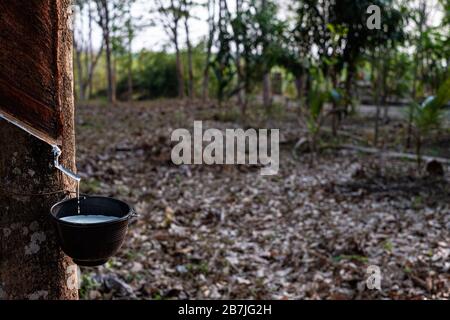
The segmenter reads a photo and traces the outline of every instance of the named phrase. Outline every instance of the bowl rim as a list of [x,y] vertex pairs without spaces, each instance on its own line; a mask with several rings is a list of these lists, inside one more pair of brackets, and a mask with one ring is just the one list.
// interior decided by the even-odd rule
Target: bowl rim
[[56,223],[76,227],[84,227],[82,228],[91,227],[96,227],[105,225],[109,225],[126,221],[130,219],[134,216],[134,211],[133,207],[126,202],[113,197],[99,196],[90,196],[84,195],[79,198],[93,198],[113,200],[125,204],[129,209],[128,213],[124,216],[110,221],[103,222],[89,223],[90,224],[73,222],[64,221],[56,217],[53,213],[55,207],[62,205],[67,202],[73,201],[77,201],[77,198],[71,198],[62,200],[56,203],[51,207],[49,211],[50,215]]

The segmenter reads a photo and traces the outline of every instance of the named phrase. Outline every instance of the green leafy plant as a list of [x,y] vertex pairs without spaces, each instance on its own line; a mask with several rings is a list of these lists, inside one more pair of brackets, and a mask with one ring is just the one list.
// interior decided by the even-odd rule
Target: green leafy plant
[[412,119],[413,129],[413,134],[415,139],[416,147],[417,163],[420,168],[421,162],[421,152],[423,140],[429,135],[432,130],[439,128],[442,122],[444,114],[443,106],[450,100],[450,77],[441,85],[436,96],[428,96],[421,104],[414,102],[410,105],[409,112],[410,119]]
[[322,126],[326,117],[331,113],[329,112],[325,112],[325,103],[334,103],[337,105],[341,104],[343,100],[343,95],[336,89],[323,89],[318,85],[310,89],[306,99],[306,107],[300,109],[300,121],[308,130],[308,142],[310,150],[314,153],[317,153],[317,148],[318,140]]
[[81,286],[79,291],[79,295],[81,299],[89,299],[89,292],[92,290],[96,290],[99,286],[99,285],[91,276],[87,274],[83,274],[81,280]]

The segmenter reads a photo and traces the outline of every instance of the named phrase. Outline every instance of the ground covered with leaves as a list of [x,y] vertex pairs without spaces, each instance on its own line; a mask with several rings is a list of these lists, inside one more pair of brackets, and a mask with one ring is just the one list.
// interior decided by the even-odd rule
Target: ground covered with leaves
[[[448,173],[442,177],[429,177],[417,170],[415,162],[388,159],[332,148],[324,151],[312,160],[311,155],[292,156],[293,145],[304,133],[295,120],[278,122],[282,117],[276,114],[263,124],[281,130],[280,174],[273,176],[261,176],[258,166],[175,166],[170,159],[171,146],[170,135],[174,129],[184,127],[192,130],[194,120],[204,120],[204,128],[238,128],[237,116],[206,105],[201,106],[178,101],[157,101],[131,105],[107,106],[100,103],[82,105],[77,108],[77,166],[83,177],[81,188],[84,193],[118,197],[133,204],[141,216],[131,223],[126,240],[119,253],[104,266],[96,268],[83,268],[81,294],[84,299],[331,299],[399,299],[450,298],[450,178]],[[379,266],[381,273],[381,291],[366,289],[366,270],[369,265]]]

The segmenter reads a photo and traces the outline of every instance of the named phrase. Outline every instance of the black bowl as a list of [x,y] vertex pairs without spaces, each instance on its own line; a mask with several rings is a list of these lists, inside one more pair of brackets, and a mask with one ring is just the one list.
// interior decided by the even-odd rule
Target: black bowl
[[83,266],[97,266],[103,264],[120,249],[126,234],[130,218],[135,215],[134,211],[127,203],[113,198],[94,196],[92,197],[80,197],[80,215],[96,215],[113,216],[118,218],[111,221],[95,223],[85,224],[64,221],[60,219],[69,216],[74,216],[78,214],[78,206],[76,198],[65,200],[56,204],[51,208],[50,212],[56,227],[58,240],[63,251],[77,264]]

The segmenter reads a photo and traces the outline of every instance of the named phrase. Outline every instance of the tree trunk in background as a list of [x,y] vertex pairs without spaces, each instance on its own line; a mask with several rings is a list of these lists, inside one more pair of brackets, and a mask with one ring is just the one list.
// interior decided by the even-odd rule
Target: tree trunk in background
[[105,11],[105,37],[104,35],[105,40],[107,60],[107,65],[108,87],[108,99],[110,103],[115,104],[116,102],[116,93],[115,82],[114,77],[115,79],[115,74],[113,68],[113,57],[111,45],[110,34],[110,23],[109,10],[106,1],[104,1]]
[[[420,15],[418,28],[419,38],[413,61],[415,61],[414,65],[413,78],[412,90],[411,94],[412,102],[414,103],[416,102],[417,94],[418,70],[419,61],[421,57],[422,39],[423,28],[426,21],[427,8],[425,0],[420,1]],[[410,148],[412,136],[413,118],[411,111],[408,118],[407,136],[406,139],[406,149]]]
[[[352,64],[351,63],[348,67],[347,78],[346,76],[345,87],[346,96],[345,99],[345,112],[348,112],[348,107],[352,105],[351,104],[353,96],[352,92],[353,90],[353,82],[356,72],[356,67]],[[339,120],[343,119],[342,118],[342,112],[340,112],[339,115]],[[335,89],[339,89],[336,86]]]
[[88,97],[92,97],[93,83],[93,77],[95,69],[100,58],[103,52],[104,43],[102,40],[102,44],[100,48],[98,53],[94,57],[90,64],[87,76],[83,84],[85,94],[87,91],[88,93]]
[[207,45],[207,50],[205,66],[203,72],[202,95],[202,99],[204,103],[208,97],[209,99],[209,75],[210,63],[212,51],[212,47],[214,39],[215,29],[216,26],[215,21],[215,0],[208,0],[208,15],[209,33]]
[[[243,108],[243,94],[242,83],[243,83],[241,59],[241,52],[240,48],[241,42],[239,38],[241,30],[234,30],[234,38],[236,49],[235,61],[237,78],[237,92],[238,104],[241,108],[243,117],[245,117],[245,108]],[[242,18],[242,0],[236,0],[236,15],[239,22]],[[229,14],[228,7],[227,7],[228,15]]]
[[381,91],[382,83],[383,79],[381,63],[382,55],[382,50],[383,49],[379,48],[379,55],[376,63],[375,61],[372,63],[376,64],[378,72],[377,73],[377,81],[375,93],[376,96],[374,100],[376,101],[376,113],[375,118],[374,139],[374,147],[377,147],[379,138],[379,124],[381,108]]
[[174,37],[174,42],[176,53],[176,69],[177,73],[178,91],[178,97],[182,99],[183,97],[184,99],[184,91],[185,93],[184,85],[183,68],[182,66],[181,55],[178,43],[178,36],[175,32]]
[[[85,101],[85,91],[83,85],[84,74],[83,53],[83,49],[84,41],[82,33],[75,34],[75,31],[73,34],[73,44],[75,53],[74,55],[77,71],[77,84],[74,89],[76,95],[79,101]],[[84,22],[83,15],[81,12],[79,22],[81,29],[84,29]],[[88,61],[87,56],[85,61]]]
[[194,85],[193,63],[192,60],[192,48],[189,33],[188,18],[186,15],[184,22],[186,36],[186,40],[188,59],[188,78],[189,82],[188,87],[188,93],[189,99],[191,99],[195,98]]
[[[270,66],[266,63],[264,63],[264,67],[263,84],[263,105],[267,111],[271,108],[272,101],[271,96],[270,70]],[[269,40],[267,40],[267,35],[265,30],[261,25],[261,37],[263,41],[262,47],[263,55],[267,54],[267,49],[269,44]],[[266,0],[262,0],[261,3],[261,8],[263,11],[266,6]]]
[[127,23],[128,39],[128,53],[127,74],[128,98],[128,100],[130,103],[133,99],[133,58],[132,45],[134,37],[134,32],[132,23],[131,8],[131,3],[129,3],[129,19]]
[[390,51],[388,47],[386,50],[386,57],[383,62],[383,69],[382,94],[382,98],[381,103],[383,107],[383,122],[386,123],[388,122],[388,115],[389,107],[387,103],[388,99],[389,90],[388,89],[388,84],[387,82],[389,73],[390,63]]
[[108,101],[113,104],[117,103],[116,102],[116,92],[114,82],[112,50],[111,46],[110,31],[110,14],[107,0],[97,0],[97,4],[99,17],[99,24],[102,29],[104,41],[106,49],[106,62],[107,84],[107,89]]
[[270,72],[268,72],[264,74],[263,83],[263,104],[266,109],[270,109],[272,104],[271,91],[271,85],[270,76]]
[[237,79],[238,85],[237,83],[238,88],[237,92],[238,104],[242,109],[242,106],[244,102],[242,84],[242,75],[241,56],[239,50],[240,49],[237,49],[236,54],[236,61],[237,75]]
[[[338,112],[339,112],[337,103],[333,98],[332,105],[332,133],[333,137],[337,137],[337,133],[339,125],[339,117]],[[338,78],[336,70],[333,67],[330,71],[330,75],[333,89],[338,87]],[[327,91],[330,91],[329,85],[327,85]]]
[[297,92],[297,98],[299,102],[299,106],[301,109],[302,105],[302,101],[304,93],[303,75],[297,75],[295,78],[295,84]]
[[208,50],[207,57],[207,66],[206,64],[204,70],[203,74],[202,93],[202,101],[205,102],[209,97],[209,62],[211,54],[210,50]]
[[116,92],[116,88],[117,64],[117,59],[115,53],[113,53],[112,56],[112,90],[114,94],[114,98],[112,102],[114,104],[116,101],[116,95],[115,90]]
[[[52,150],[50,146],[7,122],[0,119],[0,209],[0,299],[77,299],[77,290],[67,285],[68,277],[73,275],[69,273],[68,267],[73,265],[70,259],[63,254],[56,241],[56,234],[49,218],[49,209],[56,201],[61,200],[62,195],[20,196],[11,194],[15,192],[26,193],[41,193],[63,189],[74,190],[74,184],[63,177],[59,171],[54,168]],[[25,18],[14,23],[30,23],[25,17],[41,14],[40,19],[56,25],[58,36],[45,27],[31,36],[43,39],[44,44],[51,37],[55,43],[56,65],[52,66],[57,70],[55,80],[56,90],[45,95],[56,95],[58,103],[57,114],[65,119],[61,134],[62,140],[62,153],[61,162],[70,169],[75,169],[74,122],[72,55],[72,36],[67,23],[70,1],[29,0],[24,4],[15,4],[20,10],[17,14]],[[51,75],[42,73],[41,68],[29,68],[29,75],[34,78],[46,79]],[[11,70],[22,64],[24,57],[17,53],[17,60],[10,60]],[[0,48],[4,54],[9,47],[0,42]],[[26,38],[31,38],[29,33],[22,35]],[[31,30],[28,26],[22,30]],[[4,18],[0,12],[1,22]],[[25,86],[23,90],[32,89]],[[2,64],[1,68],[9,68]],[[32,84],[40,86],[38,82]]]
[[127,78],[128,92],[128,101],[132,101],[133,99],[133,77],[132,70],[133,58],[131,50],[131,46],[130,46],[128,54],[128,61],[127,74],[128,80]]
[[[89,68],[88,70],[92,70],[95,68],[94,64],[95,58],[93,44],[93,14],[91,5],[91,1],[89,1],[88,4],[88,31],[89,29],[88,42],[89,42],[88,47],[90,59]],[[92,97],[93,93],[92,75],[90,78],[88,75],[87,84],[87,95],[88,99]],[[105,41],[102,41],[102,49],[103,47],[103,42]]]
[[84,83],[83,81],[84,75],[83,71],[82,56],[82,51],[78,47],[74,39],[75,56],[77,71],[77,83],[78,81],[77,92],[79,101],[84,101],[85,99]]
[[[92,55],[91,54],[91,47],[92,43],[90,43],[89,34],[85,41],[84,36],[81,37],[83,42],[82,41],[81,52],[84,53],[84,57],[82,56],[81,62],[83,70],[83,75],[81,84],[83,85],[83,96],[83,100],[87,100],[89,98],[88,91],[88,87],[84,85],[87,76],[92,62],[91,59]],[[87,29],[91,28],[91,22],[89,17],[90,5],[90,1],[88,1],[88,5],[87,9],[88,17]],[[84,13],[82,10],[81,15],[80,27],[85,29],[84,24]],[[74,32],[74,45],[76,48],[75,43],[76,37]]]
[[165,31],[169,37],[171,42],[174,47],[176,55],[177,92],[180,99],[183,99],[185,94],[184,85],[183,67],[182,63],[180,50],[179,46],[178,29],[181,20],[184,16],[186,14],[185,10],[186,0],[180,1],[170,0],[167,4],[167,7],[163,1],[157,1],[158,5],[158,10],[163,18],[161,20],[163,26]]

